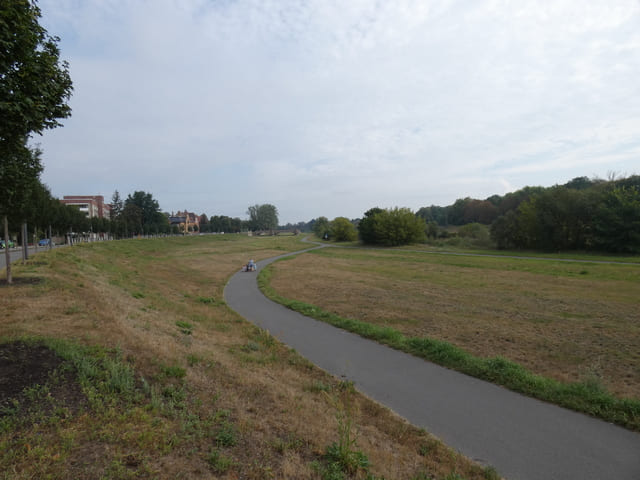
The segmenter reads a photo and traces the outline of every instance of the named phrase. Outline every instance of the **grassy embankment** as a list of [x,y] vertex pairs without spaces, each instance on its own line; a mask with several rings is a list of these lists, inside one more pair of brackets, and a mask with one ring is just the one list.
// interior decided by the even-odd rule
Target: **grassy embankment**
[[614,422],[633,430],[640,430],[640,315],[637,308],[640,295],[640,266],[637,259],[610,258],[614,261],[636,261],[625,265],[586,262],[589,257],[577,256],[574,262],[536,258],[524,259],[432,254],[398,249],[377,250],[332,248],[319,250],[275,263],[260,274],[260,286],[268,296],[293,309],[426,359],[529,395]]
[[[219,236],[122,241],[62,248],[35,256],[24,266],[14,266],[15,285],[0,284],[0,364],[11,365],[9,344],[28,354],[58,352],[45,380],[30,385],[13,399],[0,398],[0,479],[55,478],[116,479],[137,478],[281,478],[314,479],[363,478],[412,479],[469,479],[496,478],[495,471],[476,466],[426,433],[356,392],[350,384],[337,381],[231,311],[222,299],[226,280],[250,258],[261,259],[302,248],[297,238],[251,238],[227,235]],[[12,366],[27,369],[26,359]],[[29,368],[44,368],[42,362]]]

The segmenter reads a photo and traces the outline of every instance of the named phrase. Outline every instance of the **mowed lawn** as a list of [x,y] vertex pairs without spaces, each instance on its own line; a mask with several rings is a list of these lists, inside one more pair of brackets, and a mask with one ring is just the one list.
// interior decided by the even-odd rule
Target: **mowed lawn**
[[264,332],[249,324],[228,308],[222,296],[226,281],[251,258],[258,260],[307,247],[296,237],[249,238],[240,234],[109,242],[60,248],[33,256],[26,265],[14,264],[14,285],[0,282],[0,364],[9,379],[22,380],[11,373],[24,367],[27,361],[10,363],[14,351],[32,351],[44,356],[40,341],[63,356],[63,364],[48,376],[47,382],[29,386],[18,398],[0,396],[0,479],[56,478],[117,479],[139,478],[306,479],[341,478],[334,468],[334,457],[327,457],[328,447],[348,435],[347,448],[362,455],[348,458],[368,459],[368,466],[360,462],[351,477],[402,479],[470,479],[496,478],[495,472],[470,462],[422,430],[412,426],[388,410],[357,393],[350,384],[334,379]]
[[409,336],[428,337],[446,341],[480,357],[501,356],[518,363],[534,373],[562,381],[577,381],[601,384],[618,397],[640,399],[640,263],[610,264],[540,259],[449,255],[401,250],[385,250],[326,248],[274,264],[270,284],[279,295],[314,305],[337,315],[393,328]]

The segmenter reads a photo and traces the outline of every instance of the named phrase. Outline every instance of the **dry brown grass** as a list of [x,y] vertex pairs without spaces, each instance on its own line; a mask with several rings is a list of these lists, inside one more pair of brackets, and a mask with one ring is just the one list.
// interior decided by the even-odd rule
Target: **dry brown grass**
[[[28,266],[15,266],[15,277],[41,279],[41,283],[0,286],[0,338],[30,336],[72,339],[79,343],[119,349],[138,374],[153,382],[166,365],[177,365],[187,370],[184,384],[192,422],[198,423],[205,433],[195,434],[188,429],[184,413],[164,416],[156,409],[134,409],[94,419],[90,411],[52,426],[36,425],[21,431],[0,432],[0,461],[9,467],[3,479],[69,475],[75,478],[240,478],[315,479],[321,477],[310,464],[321,459],[327,445],[337,440],[336,411],[322,391],[339,392],[340,383],[231,312],[221,300],[226,281],[250,256],[258,260],[301,248],[294,238],[246,239],[232,236],[117,242],[61,249],[38,255]],[[372,473],[390,479],[411,479],[423,473],[439,479],[454,471],[469,479],[483,478],[481,469],[428,435],[360,394],[352,393],[359,448],[371,459]],[[237,444],[219,448],[206,421],[223,413],[237,433]],[[216,449],[234,462],[226,472],[216,473],[208,457]],[[22,447],[18,438],[38,438],[38,446]],[[2,458],[12,447],[22,449],[14,459]],[[175,322],[191,324],[191,334],[184,334]]]
[[481,357],[503,356],[520,364],[536,373],[563,381],[592,380],[600,382],[615,394],[623,397],[640,398],[640,267],[636,265],[616,265],[433,255],[423,253],[327,249],[275,264],[271,284],[279,295],[314,305],[341,316],[392,327],[407,335],[431,337],[449,342]]

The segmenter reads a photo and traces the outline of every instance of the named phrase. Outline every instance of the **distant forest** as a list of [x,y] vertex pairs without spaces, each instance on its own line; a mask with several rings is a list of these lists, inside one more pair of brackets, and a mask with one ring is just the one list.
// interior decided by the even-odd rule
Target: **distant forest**
[[422,207],[416,214],[424,219],[427,224],[427,234],[437,232],[437,227],[460,226],[470,224],[482,224],[490,227],[490,236],[498,249],[530,249],[546,251],[577,250],[619,253],[640,253],[640,175],[607,180],[578,177],[565,184],[548,187],[527,187],[503,196],[495,195],[483,200],[469,198],[459,199],[452,205],[444,207],[436,206]]

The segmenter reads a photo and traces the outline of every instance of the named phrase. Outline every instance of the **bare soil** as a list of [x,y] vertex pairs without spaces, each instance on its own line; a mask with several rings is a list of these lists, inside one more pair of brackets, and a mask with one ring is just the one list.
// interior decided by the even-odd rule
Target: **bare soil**
[[[74,412],[78,412],[86,407],[86,399],[73,373],[69,371],[62,373],[58,371],[64,361],[53,351],[45,346],[36,344],[30,344],[20,341],[15,341],[0,344],[0,417],[7,414],[16,403],[22,407],[16,411],[18,415],[26,415],[36,409],[45,414],[47,409],[54,405],[61,406]],[[38,398],[26,395],[25,391],[43,386],[49,387],[47,402],[41,402]],[[53,378],[55,373],[61,373],[57,378]]]

